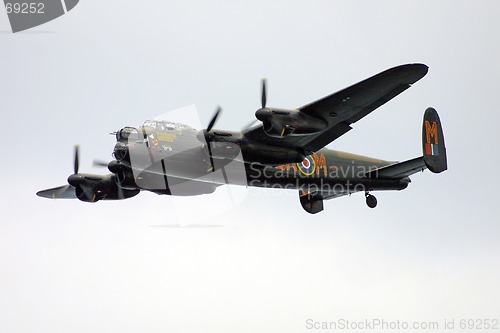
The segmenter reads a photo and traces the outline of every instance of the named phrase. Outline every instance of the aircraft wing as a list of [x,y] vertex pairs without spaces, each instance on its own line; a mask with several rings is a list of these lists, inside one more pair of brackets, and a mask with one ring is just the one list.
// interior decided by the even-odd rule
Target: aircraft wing
[[352,129],[351,125],[404,91],[421,78],[426,75],[428,68],[425,64],[406,64],[389,69],[342,90],[299,108],[300,112],[326,121],[328,125],[326,129],[316,133],[301,135],[291,135],[281,138],[269,137],[264,131],[262,125],[250,129],[242,134],[248,139],[271,145],[302,148],[307,152],[314,152],[320,149]]
[[69,185],[64,185],[59,187],[58,187],[40,191],[36,193],[38,196],[47,198],[52,199],[73,199],[77,198],[76,194],[75,189],[73,186]]

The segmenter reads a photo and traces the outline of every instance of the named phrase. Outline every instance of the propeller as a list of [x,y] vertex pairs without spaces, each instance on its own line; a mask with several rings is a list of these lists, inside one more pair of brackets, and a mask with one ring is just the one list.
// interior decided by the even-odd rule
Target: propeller
[[[35,194],[42,197],[56,199],[61,198],[65,199],[74,198],[84,199],[79,196],[83,194],[87,200],[92,201],[96,198],[96,194],[93,191],[92,185],[85,184],[87,176],[83,174],[79,174],[79,146],[75,144],[74,150],[73,173],[67,178],[68,184],[54,188],[39,191]],[[119,175],[114,175],[117,187],[117,195],[119,199],[125,199],[124,190],[120,184]],[[94,161],[94,165],[103,165],[107,166],[107,164],[99,161]],[[106,182],[107,180],[106,176],[101,179]],[[106,183],[103,185],[107,188],[110,184]],[[82,194],[77,194],[80,190]]]
[[116,174],[115,173],[116,180],[115,182],[117,186],[118,196],[119,199],[125,199],[124,192],[123,194],[123,189],[121,185],[119,180],[119,176]]
[[261,104],[263,110],[266,106],[267,97],[266,90],[266,81],[268,81],[264,78],[263,80],[262,78],[262,87],[261,100]]
[[[79,184],[81,177],[78,173],[79,171],[79,145],[75,145],[74,148],[74,153],[73,174],[68,177],[68,181],[69,185],[67,186],[70,186],[76,189]],[[86,196],[88,197],[87,193]]]
[[219,106],[218,106],[211,119],[208,126],[207,127],[206,131],[209,132],[210,132],[214,125],[217,119],[222,111],[222,108]]
[[212,129],[222,111],[222,107],[218,106],[211,119],[206,129],[203,129],[198,132],[196,136],[199,141],[203,143],[205,143],[209,141],[208,135]]
[[198,134],[197,136],[198,140],[202,142],[207,144],[207,147],[209,155],[211,168],[212,171],[215,170],[212,155],[211,146],[210,144],[211,142],[209,134],[211,131],[222,111],[222,107],[218,106],[213,115],[206,129],[201,130]]
[[253,120],[249,123],[243,127],[242,128],[240,131],[241,132],[245,132],[250,128],[256,123],[258,122],[258,119],[255,119]]
[[[68,182],[70,182],[70,179],[74,179],[74,175],[75,176],[78,174],[79,166],[79,146],[75,144],[74,151],[74,163],[73,167],[74,169],[74,173],[68,177]],[[56,192],[53,193],[53,197],[56,198],[62,197],[64,192],[65,193],[75,188],[73,185],[69,184],[68,185],[64,185],[59,187]]]
[[[70,176],[69,175],[68,182],[71,180],[75,181],[78,181],[79,173],[78,175],[79,167],[79,146],[75,144],[74,151],[74,174]],[[116,182],[117,186],[118,198],[123,199],[124,199],[124,195],[123,190],[118,181]],[[106,166],[109,164],[101,161],[95,160],[94,160],[93,163],[94,166]],[[86,187],[80,187],[84,192],[86,197],[89,199],[93,197],[94,195],[87,190],[87,192],[85,188]],[[61,189],[61,193],[67,190],[67,188],[63,189]],[[69,186],[76,187],[71,185],[66,186]]]
[[75,145],[74,150],[74,173],[75,175],[78,174],[79,166],[79,146],[77,145]]
[[93,160],[92,166],[95,167],[108,167],[108,165],[109,163],[99,160]]
[[[261,82],[261,109],[258,110],[261,110],[266,108],[267,100],[267,81],[264,77]],[[259,119],[255,119],[246,125],[241,129],[241,132],[245,132],[257,122],[259,121]]]

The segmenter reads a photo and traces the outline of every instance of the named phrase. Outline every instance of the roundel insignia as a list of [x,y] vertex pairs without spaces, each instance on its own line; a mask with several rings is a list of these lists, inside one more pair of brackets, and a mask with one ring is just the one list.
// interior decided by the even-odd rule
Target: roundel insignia
[[316,167],[316,164],[312,156],[308,156],[304,158],[304,159],[301,163],[297,163],[298,168],[302,174],[308,176],[312,175],[315,171]]

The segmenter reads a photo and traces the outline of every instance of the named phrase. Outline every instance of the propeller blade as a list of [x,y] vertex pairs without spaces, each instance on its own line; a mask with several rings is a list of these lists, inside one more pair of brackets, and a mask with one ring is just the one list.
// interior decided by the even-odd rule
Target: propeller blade
[[203,130],[199,132],[200,137],[197,135],[198,140],[199,140],[206,144],[208,151],[210,161],[211,169],[213,172],[214,170],[214,162],[212,157],[211,144],[210,140],[207,136],[209,132],[210,132],[219,116],[222,111],[222,107],[218,106],[213,116],[212,117],[210,122],[206,130]]
[[78,174],[79,166],[79,146],[77,145],[75,145],[74,152],[74,174]]
[[124,192],[122,185],[121,186],[122,182],[120,179],[120,175],[117,173],[113,175],[114,181],[116,185],[117,189],[117,199],[121,199],[119,200],[125,199]]
[[245,132],[257,122],[258,122],[258,119],[256,119],[252,121],[246,125],[241,129],[241,132]]
[[211,143],[209,142],[207,142],[207,147],[209,155],[210,164],[211,166],[211,170],[212,172],[215,171],[213,157],[212,158]]
[[265,108],[266,106],[267,97],[266,90],[266,79],[262,79],[262,94],[261,98],[262,98],[261,102],[262,108]]
[[207,132],[209,132],[211,130],[215,123],[222,110],[222,109],[219,105],[215,112],[207,128]]
[[92,167],[105,167],[107,168],[109,163],[107,162],[102,161],[98,160],[94,160],[92,165],[94,166]]
[[123,199],[125,198],[124,196],[123,189],[119,183],[118,185],[118,197],[119,199]]

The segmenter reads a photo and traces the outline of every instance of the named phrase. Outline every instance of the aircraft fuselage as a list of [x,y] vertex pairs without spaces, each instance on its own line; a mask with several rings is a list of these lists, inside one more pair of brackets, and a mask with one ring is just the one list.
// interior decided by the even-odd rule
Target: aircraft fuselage
[[[369,172],[381,167],[396,163],[333,150],[325,148],[305,156],[304,152],[298,152],[283,146],[281,151],[289,150],[294,162],[277,165],[266,165],[256,162],[247,163],[247,149],[261,154],[266,151],[266,146],[257,151],[251,142],[242,142],[239,133],[214,130],[209,154],[208,144],[200,138],[199,132],[186,125],[162,121],[148,121],[126,138],[118,135],[114,154],[117,160],[110,163],[109,168],[113,173],[120,174],[130,189],[137,188],[163,194],[178,195],[192,195],[210,193],[218,186],[226,184],[269,188],[298,189],[304,192],[323,191],[331,196],[348,194],[361,191],[382,190],[400,190],[406,188],[409,182],[408,178],[401,180],[379,179]],[[277,148],[269,147],[270,151]]]

